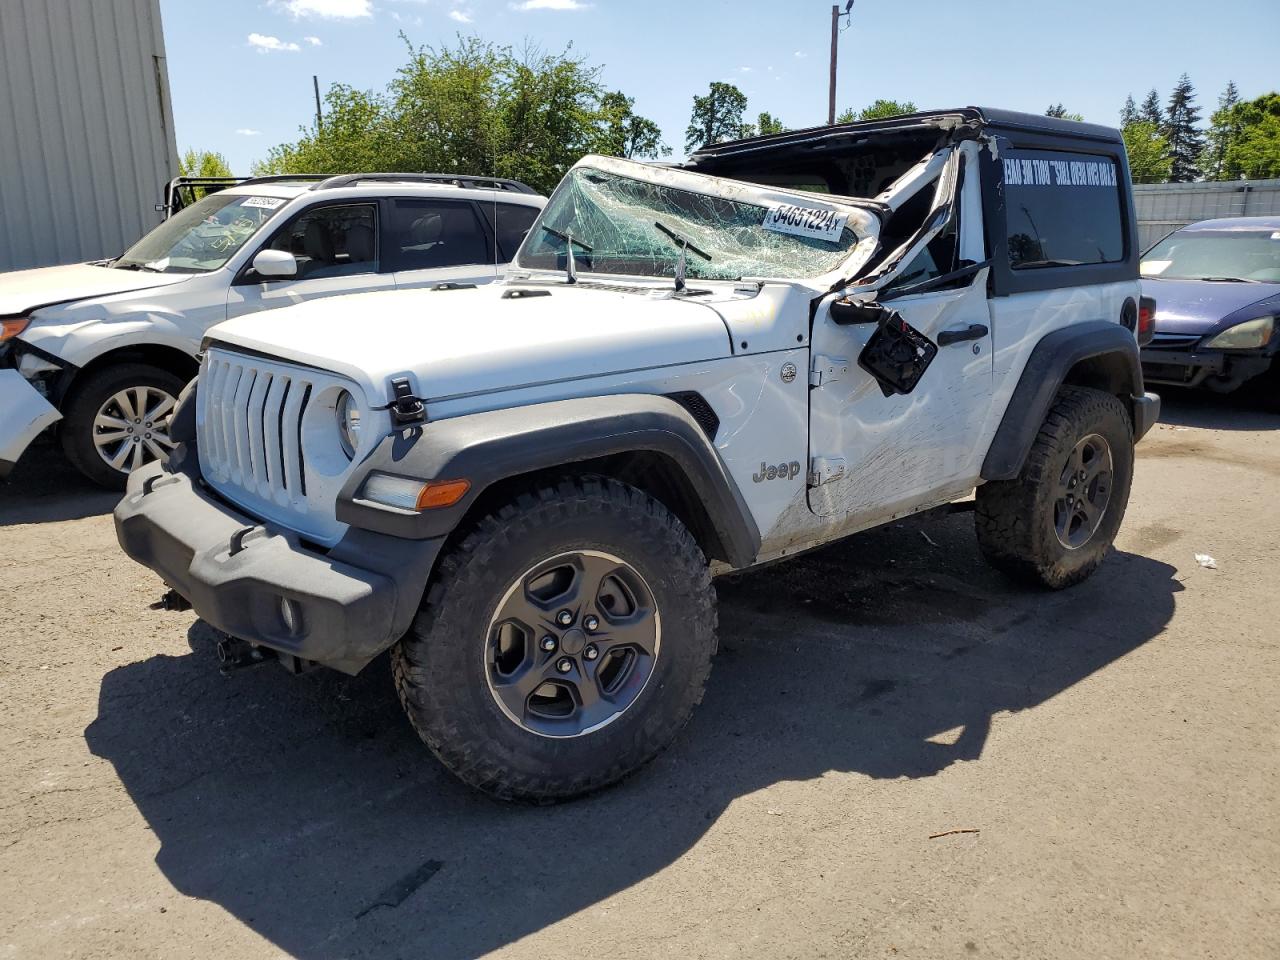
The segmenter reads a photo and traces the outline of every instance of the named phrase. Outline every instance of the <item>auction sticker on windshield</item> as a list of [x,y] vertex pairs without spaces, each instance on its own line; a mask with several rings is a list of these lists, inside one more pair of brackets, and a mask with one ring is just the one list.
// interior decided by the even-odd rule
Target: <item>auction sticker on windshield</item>
[[281,198],[260,196],[253,196],[246,199],[242,204],[243,207],[250,208],[256,208],[275,209],[285,203],[285,199]]
[[838,243],[848,219],[848,213],[828,209],[808,207],[791,204],[770,204],[762,225],[768,231]]

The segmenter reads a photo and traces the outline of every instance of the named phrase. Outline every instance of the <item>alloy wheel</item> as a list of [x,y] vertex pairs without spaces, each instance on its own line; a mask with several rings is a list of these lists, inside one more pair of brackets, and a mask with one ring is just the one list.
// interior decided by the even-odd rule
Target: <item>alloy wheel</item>
[[93,443],[101,459],[114,469],[127,474],[149,462],[167,457],[174,445],[169,436],[170,421],[176,404],[176,398],[163,389],[150,386],[126,387],[113,395],[98,409],[93,422]]
[[1111,498],[1113,478],[1113,464],[1110,446],[1104,438],[1097,434],[1089,434],[1077,442],[1069,455],[1057,485],[1057,498],[1054,504],[1054,528],[1059,542],[1068,549],[1077,549],[1089,542],[1101,523]]
[[561,738],[585,735],[612,723],[637,701],[654,672],[661,645],[661,619],[650,587],[634,567],[614,555],[585,550],[561,554],[536,565],[515,581],[501,599],[487,629],[483,661],[490,691],[504,715],[525,730],[542,736]]

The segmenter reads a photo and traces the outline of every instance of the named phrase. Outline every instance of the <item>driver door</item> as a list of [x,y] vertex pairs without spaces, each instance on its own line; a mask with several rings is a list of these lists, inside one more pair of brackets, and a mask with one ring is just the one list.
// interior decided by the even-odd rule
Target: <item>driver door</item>
[[885,393],[878,378],[858,364],[859,356],[879,326],[877,322],[836,323],[827,298],[815,317],[812,341],[813,369],[810,411],[810,509],[829,520],[864,520],[870,525],[930,503],[943,502],[964,494],[976,484],[983,459],[979,441],[988,416],[994,382],[986,267],[935,289],[893,297],[892,292],[919,285],[985,259],[976,150],[960,153],[956,214],[938,235],[908,251],[881,293],[888,307],[938,348],[910,393]]
[[227,318],[295,304],[314,298],[366,291],[395,289],[395,281],[390,273],[380,272],[380,246],[378,232],[378,204],[365,202],[320,204],[308,208],[275,233],[264,248],[291,252],[300,265],[296,277],[264,279],[247,266],[229,289],[227,304]]

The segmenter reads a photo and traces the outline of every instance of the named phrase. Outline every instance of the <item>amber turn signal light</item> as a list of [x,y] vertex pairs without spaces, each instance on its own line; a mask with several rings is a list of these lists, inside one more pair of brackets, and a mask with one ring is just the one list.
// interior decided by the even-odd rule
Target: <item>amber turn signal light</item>
[[423,510],[453,506],[465,496],[470,487],[469,481],[464,479],[445,481],[433,481],[423,486],[417,498],[416,509]]

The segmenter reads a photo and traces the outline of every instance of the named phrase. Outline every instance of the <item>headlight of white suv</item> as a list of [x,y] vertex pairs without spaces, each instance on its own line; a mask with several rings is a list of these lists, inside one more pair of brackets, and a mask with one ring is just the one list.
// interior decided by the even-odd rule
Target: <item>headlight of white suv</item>
[[361,422],[361,415],[360,410],[354,397],[349,391],[344,390],[340,393],[335,406],[335,411],[341,444],[345,453],[349,459],[353,459],[359,444],[359,434]]
[[1205,348],[1224,349],[1250,349],[1264,347],[1269,341],[1273,332],[1276,318],[1272,316],[1259,318],[1238,324],[1227,329],[1204,344]]

